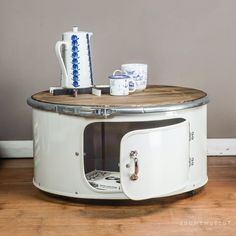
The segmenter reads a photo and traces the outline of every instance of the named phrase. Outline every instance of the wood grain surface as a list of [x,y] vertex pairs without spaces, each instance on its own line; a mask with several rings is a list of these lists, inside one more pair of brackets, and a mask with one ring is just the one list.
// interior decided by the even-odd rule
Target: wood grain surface
[[218,236],[231,236],[236,235],[236,157],[210,157],[208,160],[208,171],[209,181],[207,185],[194,195],[183,194],[178,196],[137,202],[133,201],[101,201],[77,200],[55,196],[39,191],[32,185],[33,169],[33,163],[32,159],[23,160],[19,159],[4,160],[0,159],[0,235],[6,236],[10,235],[19,236],[44,236],[61,235],[65,236],[69,235],[114,236],[155,236],[159,235],[164,236],[170,236],[174,235],[185,236],[207,235]]
[[206,93],[202,91],[190,88],[177,87],[173,86],[161,86],[153,85],[141,92],[132,93],[127,96],[119,96],[103,95],[99,97],[91,94],[82,94],[75,97],[68,95],[64,95],[54,96],[47,91],[40,92],[32,96],[33,99],[38,101],[55,104],[71,105],[90,106],[99,106],[110,107],[108,106],[117,107],[141,107],[150,106],[171,105],[188,102],[205,97]]

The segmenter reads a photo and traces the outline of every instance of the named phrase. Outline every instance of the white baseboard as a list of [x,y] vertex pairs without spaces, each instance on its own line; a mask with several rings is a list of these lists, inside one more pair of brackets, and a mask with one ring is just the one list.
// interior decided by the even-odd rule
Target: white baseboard
[[20,141],[0,141],[0,157],[7,158],[32,158],[33,156],[33,141],[31,140],[24,140]]
[[207,146],[207,155],[210,156],[236,156],[236,138],[220,138],[218,139],[208,139]]
[[[32,158],[33,156],[33,141],[31,140],[25,140],[21,141],[0,141],[0,157],[7,158]],[[236,156],[236,138],[224,138],[222,139],[208,139],[207,144],[207,155],[210,156]]]

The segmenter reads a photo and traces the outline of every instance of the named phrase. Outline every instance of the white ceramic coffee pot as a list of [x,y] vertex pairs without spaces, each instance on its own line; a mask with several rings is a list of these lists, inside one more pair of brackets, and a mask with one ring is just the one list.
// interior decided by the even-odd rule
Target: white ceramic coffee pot
[[90,88],[93,84],[93,79],[91,58],[90,43],[90,38],[93,33],[78,31],[78,27],[73,27],[73,32],[64,32],[62,37],[62,41],[58,41],[55,46],[56,53],[62,72],[61,87],[66,88]]

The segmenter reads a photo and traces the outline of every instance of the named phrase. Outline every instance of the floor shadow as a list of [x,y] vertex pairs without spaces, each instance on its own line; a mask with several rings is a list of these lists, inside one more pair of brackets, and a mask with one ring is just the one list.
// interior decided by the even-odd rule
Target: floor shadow
[[48,193],[43,192],[39,189],[40,193],[38,196],[39,199],[66,207],[73,206],[77,207],[75,211],[77,210],[79,215],[85,217],[93,218],[120,219],[135,217],[139,216],[145,216],[153,214],[157,214],[170,208],[174,204],[178,201],[188,198],[193,198],[197,195],[204,191],[204,187],[200,188],[200,189],[186,193],[173,196],[169,197],[158,198],[140,201],[124,200],[105,200],[83,199],[78,199],[67,197],[60,196]]

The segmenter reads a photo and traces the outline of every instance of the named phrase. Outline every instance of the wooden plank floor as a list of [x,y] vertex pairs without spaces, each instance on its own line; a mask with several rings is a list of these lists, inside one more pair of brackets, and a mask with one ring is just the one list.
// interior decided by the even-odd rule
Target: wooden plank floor
[[219,236],[236,235],[236,157],[210,157],[208,163],[209,183],[196,194],[192,196],[186,194],[174,197],[150,200],[141,202],[123,201],[81,201],[57,197],[41,192],[32,185],[33,167],[32,159],[22,159],[0,160],[0,236],[11,235],[33,236],[38,235],[94,235],[98,236],[107,235],[128,235],[132,236],[143,235],[182,235],[210,235]]

